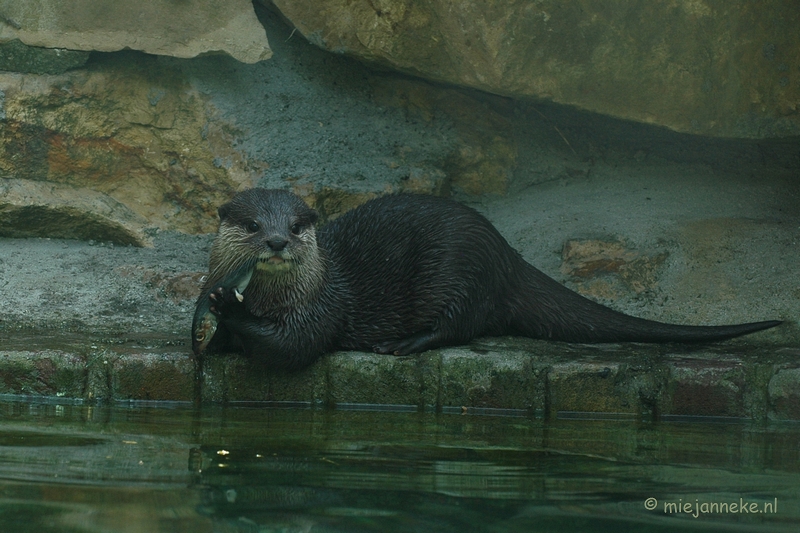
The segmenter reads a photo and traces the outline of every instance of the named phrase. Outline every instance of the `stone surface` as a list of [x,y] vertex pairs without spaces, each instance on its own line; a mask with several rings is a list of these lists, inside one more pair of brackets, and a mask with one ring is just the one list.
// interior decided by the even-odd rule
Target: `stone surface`
[[298,372],[291,373],[266,371],[263,367],[243,357],[202,357],[202,400],[213,402],[231,402],[278,401],[316,404],[324,402],[327,371],[327,365],[323,362]]
[[[779,419],[800,419],[800,368],[793,364],[789,364],[777,370],[770,380],[768,387],[769,398],[772,416]],[[800,356],[800,350],[796,350],[795,354]]]
[[[0,176],[5,184],[0,190],[0,202],[5,218],[4,235],[34,235],[68,237],[141,244],[147,241],[141,234],[148,227],[195,232],[216,231],[216,207],[228,199],[238,189],[252,184],[254,171],[231,145],[232,125],[217,119],[215,108],[183,79],[149,58],[129,55],[126,60],[95,63],[94,67],[55,76],[43,76],[0,73],[3,119],[0,123]],[[53,227],[70,218],[87,224],[69,223]]]
[[577,361],[557,364],[550,369],[548,375],[548,416],[557,417],[559,412],[604,413],[613,413],[635,415],[640,411],[637,398],[627,386],[625,378],[625,367],[615,362],[594,362]]
[[36,349],[32,350],[8,351],[0,352],[0,394],[15,394],[72,397],[79,398],[84,397],[86,390],[87,365],[80,354],[62,350]]
[[542,413],[546,403],[545,366],[535,359],[530,352],[499,350],[491,344],[470,349],[456,348],[442,351],[440,367],[438,373],[438,400],[436,405],[441,407],[482,408],[515,409],[526,411],[532,414],[537,412]]
[[28,45],[49,48],[91,51],[115,51],[128,48],[154,54],[188,58],[207,53],[226,53],[243,62],[251,63],[267,59],[272,55],[264,29],[259,23],[249,0],[180,1],[150,0],[134,3],[111,0],[1,0],[0,5],[0,42],[17,39]]
[[[449,192],[451,188],[474,195],[483,194],[505,194],[517,166],[518,145],[513,135],[513,127],[509,118],[473,96],[451,89],[438,87],[416,80],[389,78],[379,79],[374,83],[373,98],[379,104],[398,107],[428,123],[444,119],[451,121],[457,140],[456,149],[448,154],[442,164],[445,179],[442,186],[435,187],[431,192],[441,194]],[[408,180],[412,186],[416,177],[410,176]]]
[[282,13],[312,42],[332,52],[349,54],[415,75],[511,97],[553,101],[620,118],[665,126],[674,130],[721,137],[759,138],[800,135],[800,32],[800,11],[795,3],[776,0],[755,3],[742,0],[691,0],[625,3],[561,2],[556,0],[492,2],[435,0],[412,2],[405,0],[334,0],[320,1],[272,0]]
[[582,294],[597,299],[614,299],[627,292],[638,294],[655,289],[657,284],[657,271],[669,255],[666,251],[647,255],[632,249],[624,243],[619,241],[577,240],[566,241],[562,250],[562,264],[560,268],[561,273],[576,281],[576,290]]
[[60,49],[53,49],[27,46],[18,40],[13,40],[0,44],[0,70],[38,74],[60,74],[68,70],[83,66],[89,58],[89,52]]
[[677,360],[670,365],[672,387],[670,404],[665,407],[665,414],[712,416],[736,416],[742,412],[745,402],[746,383],[744,374],[745,370],[741,361],[728,359],[720,361],[706,361],[686,358]]
[[145,400],[192,401],[195,397],[195,371],[194,360],[181,352],[170,354],[131,350],[116,354],[114,358],[110,353],[106,355],[110,367],[111,398],[120,399]]
[[147,223],[144,218],[135,214],[122,204],[108,196],[85,187],[76,187],[30,180],[0,179],[0,237],[49,237],[107,241],[144,246],[152,243],[146,233]]
[[[720,345],[701,349],[638,345],[586,346],[508,338],[480,339],[466,347],[454,347],[403,358],[356,352],[338,352],[327,355],[314,365],[299,372],[276,372],[238,355],[207,355],[199,368],[187,345],[181,346],[171,337],[103,337],[64,336],[58,348],[29,349],[0,331],[0,394],[74,398],[90,401],[164,400],[168,401],[230,403],[270,402],[287,405],[318,405],[346,407],[392,406],[405,409],[473,413],[499,409],[541,418],[599,417],[608,416],[653,420],[665,417],[699,416],[791,420],[799,420],[797,350],[785,349],[766,356],[764,348]],[[58,345],[58,337],[48,333],[43,338]]]
[[420,380],[420,376],[416,369],[417,361],[410,358],[397,358],[391,357],[377,358],[368,353],[353,352],[325,358],[328,367],[327,378],[328,389],[327,402],[332,405],[345,403],[380,404],[388,397],[396,398],[394,403],[402,405],[424,405],[420,401],[424,388]]

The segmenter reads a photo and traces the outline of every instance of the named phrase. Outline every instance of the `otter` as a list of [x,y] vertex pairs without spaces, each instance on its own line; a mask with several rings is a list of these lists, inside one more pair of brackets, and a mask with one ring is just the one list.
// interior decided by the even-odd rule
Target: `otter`
[[210,253],[210,271],[199,298],[195,322],[195,352],[199,354],[209,345],[216,350],[236,347],[274,367],[297,369],[311,364],[324,353],[338,349],[365,351],[402,356],[444,346],[465,344],[479,336],[513,335],[577,343],[642,342],[650,343],[718,341],[778,326],[780,320],[721,326],[682,326],[635,318],[598,304],[564,287],[522,259],[487,219],[475,210],[449,199],[417,194],[389,195],[373,199],[317,229],[318,214],[299,197],[285,190],[245,189],[219,209],[220,227]]

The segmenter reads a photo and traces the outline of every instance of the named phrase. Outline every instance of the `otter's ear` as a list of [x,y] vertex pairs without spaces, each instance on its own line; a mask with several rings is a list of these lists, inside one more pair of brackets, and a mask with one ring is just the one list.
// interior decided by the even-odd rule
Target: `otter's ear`
[[308,216],[309,220],[311,224],[316,224],[316,223],[318,219],[318,214],[316,210],[311,209]]
[[228,218],[230,207],[230,203],[226,203],[218,208],[218,213],[220,220],[224,220],[224,219]]

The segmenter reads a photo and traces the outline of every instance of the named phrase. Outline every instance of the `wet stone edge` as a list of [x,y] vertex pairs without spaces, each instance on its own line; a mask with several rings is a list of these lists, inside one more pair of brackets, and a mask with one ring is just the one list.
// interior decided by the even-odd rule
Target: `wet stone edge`
[[699,347],[634,345],[577,345],[502,338],[478,340],[469,346],[434,350],[417,356],[395,357],[356,352],[339,352],[327,355],[311,367],[297,372],[272,371],[239,355],[215,355],[196,360],[184,346],[139,347],[123,344],[92,345],[91,349],[16,348],[0,350],[0,395],[59,398],[89,402],[122,401],[156,401],[241,404],[290,404],[335,407],[362,406],[473,413],[506,412],[546,418],[602,417],[607,416],[653,420],[665,418],[704,417],[785,420],[800,420],[800,350],[788,347],[769,347],[740,344]]

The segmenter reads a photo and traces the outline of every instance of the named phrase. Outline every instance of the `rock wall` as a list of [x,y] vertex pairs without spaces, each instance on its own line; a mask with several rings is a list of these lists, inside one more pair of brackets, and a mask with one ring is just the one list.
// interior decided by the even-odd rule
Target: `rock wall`
[[[0,174],[7,185],[0,197],[0,234],[8,236],[51,236],[89,238],[146,244],[146,228],[171,228],[193,233],[215,231],[214,204],[222,203],[241,187],[253,184],[252,171],[231,146],[233,135],[224,121],[216,120],[214,108],[181,77],[159,65],[155,59],[129,54],[98,61],[92,67],[55,76],[0,73],[3,119],[0,123]],[[44,185],[59,200],[48,217],[41,215],[46,206],[39,192]],[[106,198],[100,203],[87,202],[87,190]],[[99,231],[90,220],[109,222],[108,231]],[[72,213],[70,225],[54,212]],[[71,235],[67,229],[83,227],[87,230]],[[118,207],[112,212],[103,207],[110,202]],[[21,216],[27,210],[38,216]],[[119,238],[122,227],[127,237]]]
[[[84,52],[26,46],[19,39],[53,18],[31,16],[32,2],[0,3],[0,35],[12,39],[0,47],[0,186],[0,236],[39,236],[70,237],[147,245],[155,231],[166,229],[192,233],[213,232],[216,226],[215,209],[236,191],[249,186],[291,187],[329,219],[379,193],[406,191],[442,194],[503,194],[539,183],[588,177],[595,161],[634,157],[638,162],[653,157],[691,156],[703,161],[715,154],[728,166],[764,157],[767,149],[759,144],[713,147],[700,137],[665,136],[663,131],[526,99],[522,73],[545,75],[607,72],[608,83],[626,77],[623,67],[591,62],[578,69],[564,67],[574,44],[567,33],[569,20],[596,37],[610,17],[580,24],[572,7],[533,3],[545,29],[564,28],[533,40],[555,48],[548,68],[541,67],[542,53],[530,51],[527,66],[511,68],[522,33],[509,34],[529,11],[516,13],[513,1],[503,7],[511,15],[495,20],[470,2],[453,4],[451,11],[420,18],[419,9],[440,10],[436,3],[374,3],[382,21],[374,31],[354,35],[377,48],[362,57],[385,63],[414,56],[418,67],[397,63],[398,68],[424,74],[427,59],[435,63],[430,77],[495,90],[472,82],[499,80],[522,97],[508,98],[374,69],[348,57],[314,48],[274,13],[257,4],[258,32],[273,35],[274,58],[249,64],[221,54],[182,59],[132,52]],[[303,5],[275,3],[317,44],[338,42],[334,51],[358,53],[343,46],[348,32],[309,31],[317,11],[298,18],[290,11]],[[787,96],[796,89],[795,71],[782,68],[794,53],[784,45],[794,36],[779,32],[780,46],[760,48],[761,58],[785,74]],[[460,19],[461,37],[488,55],[481,62],[435,35]],[[614,98],[637,110],[637,101],[680,108],[680,100],[619,92]],[[367,13],[358,1],[321,9],[334,24],[333,11]],[[196,23],[173,15],[170,23],[200,32]],[[230,17],[218,17],[214,26],[236,33]],[[227,12],[254,10],[247,2],[230,4]],[[455,80],[455,59],[472,74]],[[82,21],[117,28],[104,16]],[[637,21],[644,16],[633,3],[626,12]],[[181,35],[160,28],[161,37],[181,41]],[[568,77],[543,87],[571,87]],[[479,72],[488,65],[497,71],[490,77]],[[634,50],[632,42],[620,38],[618,45]],[[164,13],[147,4],[144,14]],[[796,158],[791,147],[778,150]],[[677,14],[690,8],[677,2]],[[386,59],[376,51],[393,51]],[[785,120],[794,120],[790,105]]]
[[116,51],[124,49],[140,50],[148,53],[188,58],[207,53],[226,53],[241,61],[250,63],[268,59],[271,53],[265,32],[256,17],[250,0],[183,0],[178,2],[167,0],[142,0],[135,2],[122,2],[113,0],[0,0],[0,43],[17,39],[30,46],[87,51]]
[[249,65],[221,56],[207,56],[187,61],[132,52],[94,53],[89,61],[76,62],[71,55],[55,57],[53,51],[16,44],[14,55],[37,59],[23,64],[25,72],[0,72],[0,175],[5,185],[0,191],[0,236],[49,236],[148,244],[153,231],[166,229],[205,234],[216,230],[216,208],[237,190],[251,186],[290,187],[330,218],[376,195],[397,190],[444,194],[455,191],[504,193],[516,166],[517,150],[508,119],[471,95],[386,73],[377,73],[349,59],[333,56],[311,46],[271,14],[261,12],[263,22],[278,39],[279,58]]
[[760,138],[800,135],[800,2],[780,0],[753,2],[746,0],[672,0],[617,2],[538,0],[508,0],[501,2],[435,0],[276,0],[273,2],[306,38],[327,50],[354,56],[423,77],[516,98],[550,101],[629,120],[665,126],[676,131],[721,137]]

